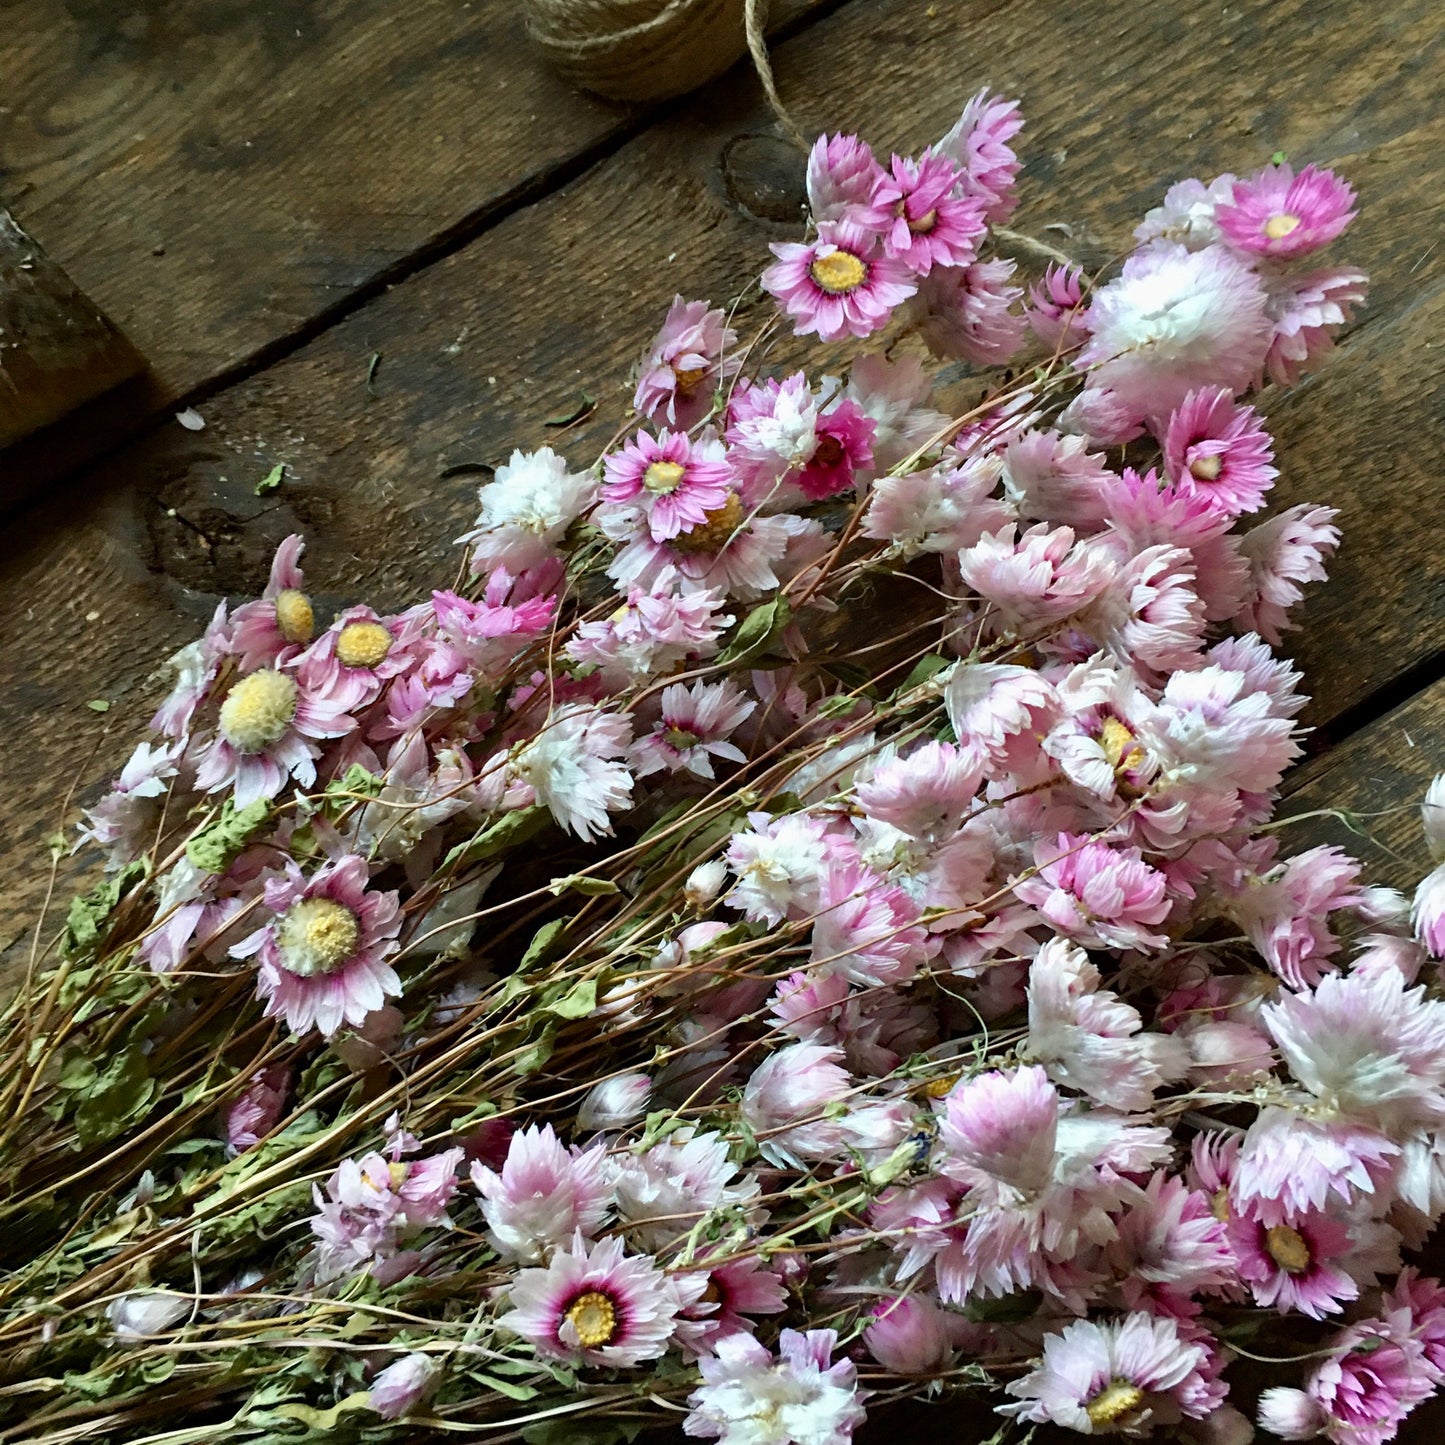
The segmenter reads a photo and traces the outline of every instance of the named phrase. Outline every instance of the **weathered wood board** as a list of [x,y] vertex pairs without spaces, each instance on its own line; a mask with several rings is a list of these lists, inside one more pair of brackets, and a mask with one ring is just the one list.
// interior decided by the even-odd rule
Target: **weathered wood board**
[[[324,599],[395,605],[450,575],[453,538],[471,517],[474,478],[439,479],[448,463],[503,460],[510,448],[558,440],[541,419],[570,407],[584,388],[601,399],[597,423],[559,440],[580,461],[594,453],[626,398],[617,385],[676,289],[727,299],[745,288],[765,257],[765,241],[792,233],[799,163],[773,132],[754,85],[730,77],[669,114],[594,170],[367,305],[296,353],[206,403],[204,433],[168,427],[94,470],[77,493],[30,509],[19,530],[28,540],[0,570],[0,612],[17,622],[13,683],[0,699],[4,735],[28,742],[0,759],[0,797],[11,825],[0,885],[17,922],[37,896],[42,839],[58,825],[57,775],[89,791],[119,763],[155,692],[154,663],[196,630],[219,596],[260,586],[273,543],[293,528],[311,535],[310,570]],[[1318,695],[1312,721],[1359,715],[1359,701],[1429,667],[1445,645],[1445,583],[1426,517],[1433,513],[1443,423],[1433,399],[1442,267],[1427,220],[1439,184],[1438,31],[1431,4],[1397,3],[1384,13],[1343,3],[1136,7],[1118,0],[1074,10],[1033,2],[921,7],[903,0],[849,4],[778,50],[778,76],[806,128],[857,126],[883,147],[919,145],[942,131],[970,92],[984,82],[1020,94],[1029,117],[1021,226],[1067,225],[1079,246],[1122,248],[1130,222],[1180,173],[1249,169],[1277,149],[1339,165],[1364,194],[1363,218],[1342,252],[1376,274],[1373,304],[1331,367],[1279,407],[1285,502],[1310,498],[1340,505],[1347,539],[1331,586],[1311,602],[1296,650]],[[257,499],[253,483],[279,461],[290,469],[279,494]],[[84,708],[92,697],[116,702],[103,718]]]

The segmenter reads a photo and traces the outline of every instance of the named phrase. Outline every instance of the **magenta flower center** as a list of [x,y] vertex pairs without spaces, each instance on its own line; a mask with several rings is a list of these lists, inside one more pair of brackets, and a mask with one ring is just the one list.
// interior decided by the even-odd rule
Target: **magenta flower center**
[[292,905],[282,917],[276,939],[282,967],[303,978],[328,975],[341,969],[358,950],[361,940],[360,922],[355,914],[342,904],[331,899],[319,897],[301,900]]
[[1144,1401],[1144,1392],[1131,1381],[1117,1377],[1111,1380],[1086,1405],[1086,1412],[1095,1427],[1108,1426],[1137,1411]]
[[1301,218],[1290,213],[1282,212],[1270,216],[1265,223],[1263,228],[1265,236],[1273,240],[1277,240],[1285,238],[1292,234],[1301,224]]
[[393,639],[387,629],[379,623],[363,621],[350,623],[343,627],[337,638],[335,652],[336,660],[346,667],[370,669],[379,665],[389,653]]
[[572,1327],[580,1346],[587,1349],[598,1348],[610,1344],[618,1334],[617,1312],[611,1299],[604,1292],[588,1291],[579,1295],[566,1310],[565,1318]]
[[681,484],[685,475],[685,467],[677,462],[666,460],[657,460],[648,466],[643,475],[643,486],[648,492],[659,495],[665,495],[674,492]]
[[839,438],[830,434],[819,437],[812,459],[813,464],[828,469],[835,468],[842,464],[846,456],[844,447]]
[[311,641],[314,634],[314,614],[310,600],[305,593],[295,589],[284,589],[276,596],[274,604],[277,627],[285,641],[292,644],[303,644]]
[[827,254],[816,256],[811,263],[809,269],[812,279],[821,289],[830,294],[840,294],[849,292],[862,285],[867,278],[868,268],[863,260],[849,252],[836,248]]
[[1288,1225],[1280,1224],[1267,1229],[1265,1236],[1266,1248],[1270,1256],[1288,1275],[1299,1275],[1308,1271],[1312,1263],[1312,1257],[1308,1243],[1300,1233]]
[[297,685],[292,678],[272,669],[262,669],[239,680],[228,694],[219,711],[220,734],[240,753],[249,755],[258,754],[285,734],[295,715],[298,697]]

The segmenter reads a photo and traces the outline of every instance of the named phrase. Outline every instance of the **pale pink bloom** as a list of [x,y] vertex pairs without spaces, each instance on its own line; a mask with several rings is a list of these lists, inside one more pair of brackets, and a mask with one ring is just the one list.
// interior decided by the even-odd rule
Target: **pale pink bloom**
[[392,1420],[399,1418],[419,1403],[425,1396],[438,1367],[428,1354],[413,1351],[399,1358],[379,1372],[371,1382],[368,1392],[368,1406],[384,1419]]
[[685,661],[704,660],[717,654],[721,633],[736,620],[723,610],[725,603],[720,591],[677,592],[675,573],[664,572],[648,587],[630,586],[624,604],[605,620],[580,623],[564,652],[572,661],[597,668],[609,688],[618,691],[657,676],[665,676]]
[[1188,667],[1202,647],[1205,624],[1205,607],[1196,589],[1193,556],[1183,548],[1161,545],[1146,548],[1121,563],[1108,585],[1077,620],[1077,627],[1099,646],[1113,653],[1122,662],[1130,662],[1147,675],[1148,670],[1165,672]]
[[756,1137],[758,1150],[770,1163],[798,1168],[804,1159],[824,1159],[840,1152],[844,1132],[838,1119],[825,1116],[829,1105],[845,1100],[853,1083],[842,1063],[843,1053],[839,1048],[799,1042],[791,1044],[770,1055],[753,1070],[743,1091],[741,1116]]
[[369,892],[367,860],[353,854],[328,864],[307,878],[289,858],[284,875],[266,881],[263,901],[273,920],[231,948],[232,957],[258,959],[257,989],[267,1017],[283,1017],[293,1033],[303,1034],[314,1026],[328,1039],[345,1024],[360,1026],[369,1014],[402,993],[400,981],[387,959],[396,950],[402,919],[397,892]]
[[890,470],[930,442],[949,426],[949,417],[926,406],[933,384],[919,357],[909,354],[892,359],[874,352],[856,359],[851,368],[842,396],[853,403],[874,423],[872,468],[882,471]]
[[354,730],[355,722],[341,702],[331,696],[311,691],[286,672],[266,668],[235,680],[221,704],[216,735],[195,752],[196,788],[209,794],[230,789],[237,809],[277,795],[290,777],[306,788],[316,781],[315,763],[321,752],[318,740],[340,737]]
[[738,1179],[739,1167],[730,1160],[728,1143],[719,1133],[683,1128],[641,1154],[620,1153],[608,1160],[608,1189],[615,1198],[620,1225],[634,1242],[654,1252],[687,1236],[701,1218],[713,1209],[737,1209],[748,1204],[760,1191],[756,1180],[749,1176]]
[[931,740],[916,747],[905,757],[892,756],[873,769],[870,777],[854,789],[859,804],[867,814],[915,838],[939,842],[954,834],[971,810],[984,773],[984,757],[974,748]]
[[1165,877],[1145,862],[1138,848],[1114,847],[1078,834],[1060,833],[1054,841],[1039,840],[1034,847],[1037,874],[1019,880],[1013,887],[1018,899],[1037,908],[1049,923],[1075,941],[1096,947],[1149,949],[1164,947],[1167,937],[1152,930],[1166,918],[1171,907]]
[[911,306],[921,335],[935,356],[969,361],[981,367],[1005,364],[1020,348],[1029,325],[1022,311],[1015,308],[1024,295],[1022,288],[1009,284],[1016,268],[1012,260],[992,259],[967,264],[934,267],[918,284],[918,296]]
[[468,662],[485,671],[505,666],[528,644],[549,630],[559,601],[556,595],[534,595],[524,598],[514,596],[515,579],[504,569],[498,569],[490,575],[481,600],[471,601],[450,590],[432,592],[432,607],[440,635],[463,654]]
[[471,1179],[482,1197],[482,1213],[488,1224],[488,1239],[503,1259],[531,1264],[543,1262],[553,1250],[570,1245],[575,1236],[592,1237],[600,1229],[609,1211],[612,1196],[605,1176],[606,1154],[601,1148],[567,1148],[557,1138],[550,1124],[521,1130],[512,1135],[500,1174],[475,1161],[470,1166]]
[[314,619],[310,600],[304,592],[304,577],[298,562],[306,544],[299,534],[290,534],[277,547],[267,584],[258,600],[239,605],[232,614],[229,649],[239,657],[242,672],[277,666],[289,660],[313,639]]
[[1250,1286],[1256,1304],[1277,1309],[1282,1314],[1296,1310],[1317,1319],[1340,1311],[1344,1302],[1358,1298],[1359,1286],[1336,1261],[1353,1247],[1349,1229],[1326,1214],[1312,1213],[1292,1216],[1288,1221],[1269,1226],[1251,1215],[1233,1213],[1228,1222],[1228,1235],[1240,1278]]
[[746,754],[728,739],[757,706],[733,681],[726,680],[716,683],[673,684],[662,690],[661,717],[655,727],[634,744],[629,756],[637,778],[665,770],[670,773],[686,771],[704,779],[714,779],[713,758],[739,763],[746,762]]
[[1232,200],[1236,178],[1227,172],[1206,185],[1196,178],[1187,178],[1168,187],[1161,205],[1148,211],[1133,235],[1141,245],[1158,240],[1182,243],[1192,250],[1197,250],[1222,239],[1217,220],[1218,207]]
[[610,1237],[590,1245],[579,1236],[569,1249],[556,1251],[547,1267],[523,1269],[515,1276],[510,1292],[511,1310],[498,1319],[497,1325],[522,1337],[543,1357],[607,1368],[630,1368],[666,1353],[681,1303],[676,1289],[650,1257],[625,1256],[622,1239]]
[[664,420],[672,427],[688,430],[702,420],[712,408],[715,391],[740,369],[738,358],[727,354],[737,341],[736,332],[728,325],[725,311],[709,308],[705,301],[688,301],[677,295],[642,364],[632,405],[638,414],[654,421]]
[[611,831],[610,814],[631,805],[633,778],[622,761],[630,747],[631,723],[627,716],[584,703],[567,703],[550,713],[539,733],[513,758],[512,769],[517,778],[531,786],[539,803],[549,809],[558,824],[586,842]]
[[1445,1003],[1428,998],[1424,987],[1409,988],[1396,970],[1370,975],[1333,975],[1323,978],[1311,993],[1284,996],[1261,1011],[1262,1020],[1274,1038],[1294,1079],[1328,1110],[1346,1119],[1394,1134],[1413,1124],[1436,1128],[1445,1122]]
[[991,97],[986,87],[969,99],[958,121],[932,149],[952,161],[964,175],[964,193],[983,202],[985,219],[994,226],[1007,220],[1017,203],[1013,188],[1020,163],[1009,143],[1025,124],[1016,102],[999,97]]
[[786,916],[805,917],[816,911],[820,880],[827,851],[825,823],[805,813],[786,814],[776,818],[762,812],[748,815],[749,830],[734,832],[727,850],[727,861],[737,881],[725,900],[751,919],[776,925]]
[[690,1437],[719,1440],[720,1445],[848,1445],[867,1416],[862,1404],[867,1394],[856,1386],[856,1366],[846,1357],[833,1364],[838,1334],[832,1330],[812,1330],[805,1333],[783,1329],[776,1356],[749,1334],[740,1331],[717,1341],[715,1356],[702,1358],[698,1365],[703,1383],[689,1395],[684,1431]]
[[816,919],[812,931],[811,957],[814,967],[823,972],[839,974],[860,986],[907,983],[927,956],[928,935],[920,925],[919,910],[902,888],[888,884],[873,871],[852,860],[840,859],[825,866],[820,879]]
[[1078,1321],[1044,1339],[1042,1356],[1030,1373],[1005,1387],[1019,1402],[999,1407],[1001,1413],[1037,1423],[1051,1422],[1084,1434],[1144,1434],[1153,1427],[1177,1425],[1182,1417],[1203,1418],[1221,1403],[1224,1388],[1208,1380],[1209,1355],[1203,1345],[1183,1339],[1174,1320],[1135,1312],[1118,1322]]
[[1209,1194],[1189,1188],[1177,1177],[1158,1170],[1150,1179],[1142,1198],[1118,1218],[1118,1237],[1106,1246],[1106,1255],[1127,1307],[1183,1319],[1197,1312],[1190,1298],[1199,1291],[1214,1292],[1234,1279],[1234,1269],[1224,1221],[1215,1216]]
[[656,437],[640,431],[620,450],[604,457],[605,481],[600,493],[604,501],[615,504],[636,500],[646,518],[651,537],[660,542],[705,523],[709,513],[724,505],[731,489],[732,475],[729,465],[707,444],[694,448],[686,432],[663,431]]
[[926,151],[918,158],[892,157],[891,170],[882,173],[871,197],[871,220],[882,230],[885,253],[903,261],[916,274],[927,275],[934,265],[963,266],[974,260],[980,239],[987,233],[982,200],[959,192],[960,173],[951,160],[938,152]]
[[1311,272],[1304,275],[1271,277],[1268,283],[1268,315],[1273,324],[1273,333],[1264,363],[1268,376],[1280,386],[1293,386],[1305,372],[1315,369],[1334,348],[1334,330],[1350,321],[1355,307],[1364,303],[1367,292],[1367,275],[1359,270],[1336,268]]
[[1180,1030],[1178,1036],[1189,1052],[1189,1081],[1197,1086],[1219,1089],[1247,1089],[1272,1072],[1277,1061],[1270,1039],[1254,1025],[1237,1019],[1222,1019],[1188,1025]]
[[941,1370],[953,1355],[949,1316],[924,1293],[887,1298],[873,1306],[861,1339],[869,1352],[884,1368],[899,1374],[928,1375]]
[[831,136],[819,135],[810,152],[806,172],[806,186],[811,216],[816,223],[853,218],[868,211],[873,193],[883,174],[867,144],[857,136],[840,134]]
[[1282,633],[1296,625],[1288,620],[1288,612],[1302,597],[1305,584],[1326,579],[1325,562],[1338,546],[1340,532],[1333,524],[1337,509],[1302,504],[1279,513],[1245,533],[1240,546],[1251,570],[1247,599],[1233,620],[1239,629],[1257,632],[1273,645],[1279,646]]
[[633,1072],[603,1080],[593,1086],[577,1108],[577,1127],[585,1131],[607,1131],[621,1129],[641,1118],[646,1110],[652,1086],[650,1078],[645,1073]]
[[1110,470],[1103,454],[1088,449],[1086,438],[1047,430],[1030,430],[1012,439],[1003,452],[1003,478],[1005,496],[1021,516],[1086,529],[1096,528],[1109,516],[1111,492],[1121,483],[1118,475]]
[[1311,849],[1264,873],[1245,876],[1238,888],[1225,887],[1226,906],[1272,969],[1294,990],[1315,985],[1324,976],[1342,942],[1328,927],[1331,912],[1354,907],[1361,901],[1357,883],[1361,865],[1336,848],[1325,846]]
[[1375,1192],[1378,1181],[1388,1175],[1401,1148],[1376,1129],[1342,1119],[1320,1120],[1291,1109],[1273,1105],[1263,1108],[1246,1135],[1230,1179],[1231,1207],[1254,1214],[1269,1226],[1312,1211],[1322,1211],[1336,1199],[1346,1204]]
[[1316,1400],[1302,1390],[1293,1387],[1275,1386],[1264,1390],[1259,1399],[1258,1422],[1261,1428],[1283,1439],[1293,1441],[1311,1440],[1323,1434],[1331,1418],[1328,1411]]
[[1395,1287],[1385,1298],[1387,1313],[1393,1319],[1395,1310],[1408,1310],[1410,1317],[1410,1333],[1423,1344],[1428,1362],[1445,1379],[1445,1289],[1439,1280],[1421,1276],[1416,1268],[1410,1267],[1400,1271]]
[[226,605],[223,601],[218,605],[201,637],[181,648],[168,659],[168,665],[177,673],[172,689],[150,722],[150,727],[168,739],[181,739],[187,734],[196,709],[208,696],[230,647],[230,629]]
[[244,1092],[225,1112],[225,1126],[229,1150],[239,1153],[254,1146],[274,1128],[282,1116],[291,1081],[291,1071],[287,1065],[278,1062],[253,1074]]
[[960,743],[983,747],[995,764],[1007,764],[1016,742],[1035,732],[1047,732],[1059,709],[1059,697],[1053,686],[1033,669],[1009,664],[960,663],[949,678],[943,698],[952,730]]
[[770,249],[778,259],[764,271],[760,282],[792,319],[797,335],[815,334],[825,342],[866,336],[886,325],[894,309],[914,293],[917,284],[904,264],[880,253],[870,233],[848,220],[820,221],[816,239],[809,243],[771,242]]
[[117,868],[146,851],[154,836],[161,810],[157,800],[167,795],[179,771],[179,763],[185,744],[183,740],[138,744],[119,774],[110,792],[87,811],[78,829],[79,836],[108,850],[108,866]]
[[1172,483],[1186,494],[1199,496],[1230,516],[1257,510],[1278,473],[1273,464],[1273,444],[1253,408],[1236,405],[1229,391],[1220,387],[1190,392],[1170,418],[1164,441],[1165,467]]
[[946,460],[924,470],[879,478],[874,482],[862,529],[865,536],[891,544],[907,558],[923,553],[951,554],[975,545],[986,533],[1004,528],[1013,520],[1013,509],[994,496],[1001,467],[997,457],[979,457],[960,464]]
[[1143,1032],[1142,1016],[1115,993],[1099,988],[1102,976],[1083,950],[1055,937],[1041,948],[1030,966],[1028,985],[1029,1028],[1025,1051],[1027,1058],[1043,1064],[1056,1084],[1076,1089],[1103,1105],[1124,1111],[1145,1110],[1152,1106],[1154,1090],[1184,1073],[1185,1055],[1178,1042],[1161,1033]]
[[1329,170],[1307,165],[1297,176],[1288,162],[1270,165],[1249,178],[1235,181],[1231,202],[1219,206],[1216,216],[1221,235],[1229,244],[1253,254],[1278,259],[1296,259],[1316,251],[1341,235],[1355,216],[1353,189]]
[[474,529],[457,540],[472,545],[472,572],[489,575],[499,566],[515,575],[546,564],[557,556],[562,539],[573,522],[592,506],[597,494],[597,482],[590,474],[569,472],[566,461],[545,446],[532,454],[514,450],[508,463],[498,468],[493,479],[479,488],[480,512]]
[[1030,287],[1025,313],[1028,324],[1042,343],[1053,351],[1061,353],[1083,344],[1089,334],[1084,299],[1086,288],[1082,268],[1069,265],[1051,264],[1038,282]]
[[788,1307],[788,1294],[777,1273],[756,1256],[747,1256],[708,1267],[705,1259],[695,1277],[704,1290],[700,1299],[692,1305],[685,1305],[677,1324],[677,1338],[687,1357],[700,1357],[716,1353],[718,1342],[732,1335],[751,1336],[757,1325],[752,1316],[779,1314]]
[[995,609],[1001,628],[1032,629],[1060,622],[1096,601],[1114,577],[1117,564],[1109,554],[1085,541],[1077,543],[1072,528],[1039,523],[1020,534],[1013,525],[983,535],[977,543],[959,552],[958,563],[961,579]]
[[1445,863],[1441,863],[1421,881],[1415,892],[1411,909],[1411,920],[1417,939],[1436,959],[1445,959]]
[[[1093,294],[1088,314],[1091,336],[1075,363],[1085,373],[1087,391],[1106,391],[1123,416],[1137,422],[1151,421],[1162,433],[1167,419],[1192,389],[1220,385],[1235,394],[1247,388],[1263,365],[1272,332],[1264,289],[1255,273],[1221,245],[1192,252],[1177,243],[1157,242],[1129,257],[1117,278]],[[1109,442],[1127,439],[1128,432],[1099,437]]]

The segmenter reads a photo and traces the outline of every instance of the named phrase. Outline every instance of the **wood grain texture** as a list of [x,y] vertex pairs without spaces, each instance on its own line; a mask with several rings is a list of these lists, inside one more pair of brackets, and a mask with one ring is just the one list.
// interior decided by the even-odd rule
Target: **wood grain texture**
[[[19,745],[0,753],[0,797],[9,840],[0,867],[7,926],[18,934],[39,893],[43,838],[58,825],[63,779],[89,798],[123,759],[155,697],[158,659],[195,633],[220,596],[259,588],[274,544],[291,529],[312,537],[307,570],[324,602],[397,606],[452,575],[454,538],[472,517],[475,478],[438,478],[448,463],[503,461],[512,447],[559,442],[577,462],[592,457],[627,398],[619,383],[677,289],[722,300],[742,292],[765,258],[765,241],[794,233],[800,165],[772,134],[754,84],[728,78],[675,111],[593,171],[357,312],[296,354],[207,403],[204,433],[168,426],[92,473],[81,494],[31,508],[22,521],[23,546],[0,570],[0,614],[16,620],[13,681],[0,696],[0,730]],[[1376,8],[1282,0],[1226,8],[1111,0],[1075,11],[1039,0],[922,8],[908,0],[859,0],[778,50],[778,79],[804,127],[859,127],[881,148],[914,148],[942,132],[972,89],[986,82],[1020,95],[1029,116],[1020,226],[1067,225],[1081,248],[1119,250],[1134,219],[1181,173],[1250,169],[1276,149],[1339,166],[1362,190],[1364,214],[1344,253],[1376,274],[1372,308],[1326,371],[1279,408],[1285,501],[1309,498],[1341,505],[1348,541],[1330,587],[1309,603],[1297,651],[1326,686],[1310,715],[1318,724],[1440,651],[1445,621],[1436,541],[1419,519],[1434,514],[1440,421],[1429,394],[1443,274],[1430,217],[1439,188],[1438,27],[1428,0]],[[570,408],[583,388],[603,401],[594,424],[558,440],[541,419]],[[290,469],[279,494],[258,500],[253,483],[278,461]],[[115,701],[104,718],[84,708],[90,697]]]

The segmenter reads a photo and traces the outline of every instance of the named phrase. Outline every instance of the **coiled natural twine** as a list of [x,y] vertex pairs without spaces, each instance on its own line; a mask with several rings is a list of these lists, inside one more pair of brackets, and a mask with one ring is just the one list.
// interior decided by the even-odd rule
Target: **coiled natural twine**
[[658,100],[684,94],[721,74],[750,51],[770,104],[787,132],[801,143],[801,137],[779,99],[768,60],[764,36],[769,0],[521,0],[528,31],[548,61],[573,84],[609,99],[625,101]]

